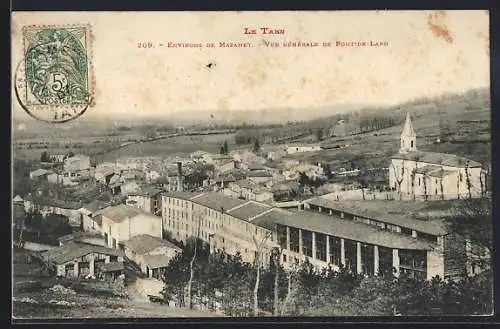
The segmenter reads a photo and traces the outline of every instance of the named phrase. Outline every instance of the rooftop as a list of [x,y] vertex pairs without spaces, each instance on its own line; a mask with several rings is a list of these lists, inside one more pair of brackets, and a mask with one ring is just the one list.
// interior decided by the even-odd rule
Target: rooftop
[[143,259],[144,263],[151,269],[162,268],[167,267],[171,259],[169,256],[163,255],[145,255]]
[[252,201],[249,201],[241,206],[234,209],[229,210],[227,213],[234,217],[247,221],[256,216],[268,210],[272,209],[272,207],[264,204]]
[[37,169],[33,171],[29,174],[32,176],[40,176],[52,173],[53,172],[45,169]]
[[396,159],[424,162],[427,163],[460,168],[465,168],[467,162],[470,168],[474,168],[481,167],[481,163],[462,157],[456,155],[444,153],[430,152],[418,151],[413,152],[409,152],[404,154],[398,153],[391,158]]
[[42,197],[42,198],[38,199],[38,204],[44,206],[49,206],[56,207],[64,209],[73,209],[75,210],[81,208],[81,203],[79,202],[70,201],[64,200],[54,199]]
[[42,254],[45,259],[56,264],[61,265],[87,255],[91,253],[95,253],[113,256],[124,257],[123,251],[117,249],[107,248],[106,247],[75,242],[75,243],[66,244],[49,250]]
[[222,194],[217,192],[207,192],[191,198],[189,199],[195,203],[196,203],[215,210],[219,210],[222,208],[226,210],[226,211],[243,204],[247,202],[246,200],[242,200],[233,198]]
[[396,249],[430,250],[433,245],[420,239],[386,231],[380,230],[374,227],[358,222],[341,219],[337,217],[310,212],[304,213],[305,212],[295,213],[275,210],[260,216],[256,219],[263,225],[273,226],[273,223],[330,235],[354,241]]
[[115,222],[121,222],[128,218],[132,218],[139,215],[143,215],[151,218],[155,218],[161,220],[160,218],[147,212],[134,207],[122,204],[111,207],[106,208],[99,212],[103,216],[108,218]]
[[198,192],[194,192],[176,191],[172,191],[170,192],[163,192],[162,195],[167,197],[183,199],[187,200],[199,195],[203,193]]
[[133,251],[138,254],[145,254],[154,250],[161,247],[168,247],[176,250],[180,250],[180,248],[169,242],[160,238],[145,234],[137,235],[132,237],[128,240],[122,243]]
[[[305,201],[309,204],[340,211],[354,215],[415,230],[421,232],[434,235],[444,235],[448,233],[448,229],[443,218],[443,210],[450,206],[450,201],[407,201],[369,200],[335,201],[320,197]],[[424,219],[425,217],[434,217],[437,213],[437,219]]]
[[93,214],[97,211],[105,208],[109,206],[110,204],[106,202],[98,200],[95,200],[91,202],[82,206],[81,210],[84,210],[92,214]]

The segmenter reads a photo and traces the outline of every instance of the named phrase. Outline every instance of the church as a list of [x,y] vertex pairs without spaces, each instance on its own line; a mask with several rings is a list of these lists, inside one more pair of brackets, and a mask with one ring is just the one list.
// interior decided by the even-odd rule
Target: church
[[414,198],[420,200],[429,200],[475,198],[482,196],[486,191],[485,177],[482,170],[482,165],[478,162],[451,154],[419,151],[417,147],[417,140],[415,131],[413,127],[409,113],[407,114],[400,140],[400,151],[392,157],[389,169],[389,180],[390,188],[398,193],[403,199]]

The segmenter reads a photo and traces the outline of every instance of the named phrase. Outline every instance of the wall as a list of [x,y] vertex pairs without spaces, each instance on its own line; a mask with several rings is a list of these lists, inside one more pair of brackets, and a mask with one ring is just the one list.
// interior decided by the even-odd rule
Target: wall
[[[238,219],[226,214],[195,204],[189,200],[185,200],[170,198],[165,196],[162,203],[163,207],[162,213],[163,217],[164,229],[170,232],[173,238],[180,241],[186,242],[187,238],[196,236],[198,225],[200,230],[199,238],[209,244],[219,249],[224,249],[228,253],[233,254],[240,252],[244,261],[253,262],[255,255],[256,246],[252,238],[254,235],[259,242],[267,234],[272,233],[272,238],[268,240],[268,247],[272,246],[276,238],[274,233],[245,221]],[[173,202],[169,204],[169,198]],[[209,236],[214,233],[213,237]]]
[[[461,198],[468,197],[467,178],[466,180],[465,168],[459,168],[447,166],[441,166],[443,170],[450,171],[457,171],[457,173],[451,173],[443,178],[442,182],[443,186],[443,193],[441,191],[441,179],[436,177],[427,176],[425,187],[422,174],[415,174],[414,186],[411,185],[411,177],[412,173],[415,169],[424,167],[433,164],[397,159],[392,159],[389,168],[389,187],[395,187],[398,192],[398,187],[397,180],[402,179],[401,188],[403,195],[412,195],[414,190],[415,195],[427,195],[435,199],[441,198],[443,194],[445,199],[456,199],[460,195]],[[481,168],[468,168],[471,186],[471,197],[479,197],[481,193]],[[404,174],[401,176],[401,168],[404,167]],[[462,180],[460,183],[459,175],[462,174]],[[421,181],[420,186],[418,182],[419,177]]]
[[441,248],[436,248],[436,249],[428,251],[427,254],[427,279],[429,280],[436,276],[438,276],[443,279],[445,271],[444,270],[444,263],[443,252]]

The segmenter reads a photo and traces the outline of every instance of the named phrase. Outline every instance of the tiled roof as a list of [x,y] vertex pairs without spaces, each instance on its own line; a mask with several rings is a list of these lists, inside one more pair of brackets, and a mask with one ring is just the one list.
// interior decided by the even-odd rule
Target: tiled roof
[[443,153],[431,152],[415,151],[417,152],[410,152],[403,154],[400,153],[393,155],[392,159],[399,159],[412,161],[416,161],[447,166],[461,168],[465,168],[467,161],[470,168],[481,167],[481,163],[462,157],[456,155]]
[[167,267],[171,259],[169,256],[163,255],[145,255],[143,258],[144,263],[151,269],[153,269]]
[[415,171],[416,174],[427,174],[431,172],[436,171],[441,169],[441,167],[436,165],[426,165],[426,166],[418,168]]
[[269,226],[272,223],[279,224],[338,237],[354,241],[397,249],[432,250],[432,245],[417,238],[408,237],[404,235],[381,230],[369,225],[348,220],[340,219],[336,217],[309,212],[291,213],[276,210],[258,217],[259,222],[267,222]]
[[170,192],[163,192],[162,195],[167,197],[176,198],[187,200],[199,195],[203,193],[198,192],[194,192],[176,191],[172,191]]
[[122,243],[133,251],[138,254],[145,254],[154,250],[161,247],[168,247],[176,250],[180,250],[180,248],[167,241],[160,238],[145,234],[134,236],[128,240]]
[[415,230],[421,232],[434,235],[443,235],[448,233],[448,229],[442,220],[426,220],[416,219],[414,213],[425,210],[425,206],[434,201],[421,202],[407,201],[366,200],[360,201],[335,201],[322,198],[314,198],[305,202],[310,204],[347,213],[353,215],[403,227]]
[[85,210],[93,214],[97,211],[105,208],[109,206],[110,204],[106,202],[98,200],[95,200],[85,205],[80,209]]
[[52,173],[51,171],[44,169],[37,169],[33,171],[30,174],[30,175],[35,176],[39,176],[47,174]]
[[38,199],[38,204],[44,206],[49,206],[56,207],[64,209],[71,209],[75,210],[81,208],[81,203],[72,201],[61,200],[55,199],[43,198]]
[[123,251],[116,249],[108,248],[101,246],[87,244],[81,243],[70,243],[51,249],[47,251],[42,254],[46,260],[60,265],[74,260],[75,259],[82,257],[91,253],[95,253],[113,256],[124,257]]
[[162,219],[158,217],[134,207],[125,205],[121,204],[116,206],[110,207],[104,209],[99,213],[115,222],[121,222],[128,218],[132,218],[142,214],[143,215],[153,218],[157,218],[160,220]]
[[193,202],[215,210],[219,210],[222,208],[227,211],[233,208],[242,204],[246,203],[248,201],[232,198],[217,192],[207,192],[191,198]]
[[232,216],[243,220],[248,220],[262,213],[271,209],[271,206],[265,205],[264,204],[252,201],[248,201],[247,203],[237,208],[228,211],[227,213]]

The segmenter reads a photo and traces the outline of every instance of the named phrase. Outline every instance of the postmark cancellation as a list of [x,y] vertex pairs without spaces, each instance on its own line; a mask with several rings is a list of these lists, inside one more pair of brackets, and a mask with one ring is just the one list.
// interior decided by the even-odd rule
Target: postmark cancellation
[[24,26],[22,31],[23,45],[23,57],[18,66],[16,73],[15,89],[17,98],[20,104],[31,116],[43,121],[52,122],[66,122],[83,114],[94,102],[95,81],[92,62],[92,35],[90,25],[31,25]]

